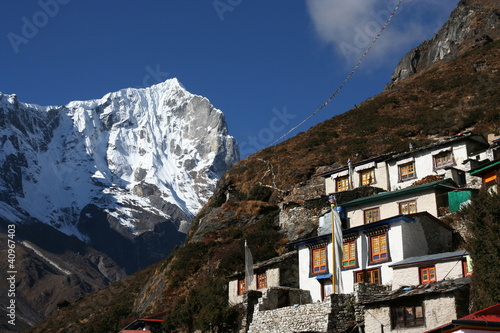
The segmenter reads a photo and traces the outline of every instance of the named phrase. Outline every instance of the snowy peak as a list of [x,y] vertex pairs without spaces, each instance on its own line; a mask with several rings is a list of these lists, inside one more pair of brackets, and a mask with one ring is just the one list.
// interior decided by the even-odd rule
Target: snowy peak
[[26,214],[51,225],[68,234],[74,234],[83,239],[87,239],[78,226],[82,211],[89,203],[100,207],[134,235],[153,229],[156,223],[141,223],[145,210],[159,221],[168,220],[184,231],[190,219],[206,202],[213,191],[217,181],[227,169],[239,159],[238,147],[233,137],[229,135],[223,113],[212,106],[206,98],[190,93],[175,78],[141,90],[130,88],[107,94],[100,99],[85,101],[75,101],[60,107],[43,107],[19,102],[15,95],[0,95],[0,163],[5,171],[0,180],[2,198],[11,197],[0,204],[0,218]]

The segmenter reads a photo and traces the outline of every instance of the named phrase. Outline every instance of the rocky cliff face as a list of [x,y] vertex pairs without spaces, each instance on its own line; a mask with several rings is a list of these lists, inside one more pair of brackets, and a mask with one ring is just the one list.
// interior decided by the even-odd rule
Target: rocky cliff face
[[424,42],[417,47],[409,51],[400,61],[391,77],[393,83],[404,79],[428,67],[434,63],[442,59],[451,60],[468,50],[490,42],[500,37],[495,29],[500,26],[500,9],[497,2],[489,0],[484,1],[480,0],[461,0],[457,6],[451,14],[448,20],[432,39]]
[[[36,255],[45,251],[56,257],[74,249],[65,249],[68,237],[80,247],[92,249],[87,251],[76,251],[83,268],[96,270],[104,281],[86,290],[91,291],[124,276],[124,272],[132,273],[163,258],[176,246],[182,244],[191,220],[212,194],[218,180],[240,157],[235,139],[230,136],[222,112],[213,107],[206,98],[189,93],[175,78],[151,87],[142,89],[123,89],[96,100],[71,102],[66,105],[44,107],[20,102],[15,95],[0,94],[0,225],[4,231],[9,223],[18,226],[17,239],[24,242],[34,242],[37,235],[27,231],[34,228],[50,229],[51,244],[42,241],[37,252],[29,247],[26,251]],[[98,254],[109,262],[95,259]],[[109,265],[111,269],[98,269]]]

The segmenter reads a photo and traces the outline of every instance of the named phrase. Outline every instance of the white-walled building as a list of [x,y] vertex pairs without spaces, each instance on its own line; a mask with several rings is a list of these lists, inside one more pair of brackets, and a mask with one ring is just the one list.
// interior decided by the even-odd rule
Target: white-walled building
[[291,243],[298,248],[299,258],[299,285],[301,289],[310,290],[312,301],[321,301],[326,296],[333,292],[332,279],[333,273],[341,275],[335,279],[340,279],[335,293],[353,293],[355,283],[364,282],[389,285],[393,283],[393,269],[389,266],[406,258],[449,251],[452,241],[452,229],[428,213],[423,212],[414,214],[397,216],[376,222],[347,229],[342,231],[342,248],[336,248],[336,252],[344,254],[334,263],[333,256],[332,235],[329,234]]
[[345,225],[350,228],[378,221],[382,219],[386,219],[394,216],[411,214],[419,212],[427,212],[436,217],[441,216],[443,212],[447,211],[448,205],[448,197],[447,193],[456,189],[453,182],[449,179],[442,180],[420,185],[414,186],[399,190],[383,192],[375,195],[354,200],[341,204],[345,211],[347,218]]
[[407,286],[417,285],[434,282],[447,279],[455,279],[470,276],[472,273],[472,266],[468,252],[464,250],[447,252],[415,257],[407,258],[399,262],[394,263],[390,266],[393,270],[393,274],[392,291]]
[[382,156],[350,164],[327,173],[320,175],[325,178],[325,189],[327,194],[331,194],[348,190],[351,190],[363,186],[372,186],[384,189],[385,190],[390,190],[389,176],[385,160],[387,157]]
[[454,136],[433,145],[411,150],[405,153],[395,155],[386,160],[389,177],[390,189],[393,190],[405,188],[411,185],[416,181],[430,175],[436,175],[445,178],[451,178],[459,185],[465,185],[468,181],[466,171],[470,171],[470,167],[467,163],[470,156],[486,150],[489,146],[487,140],[481,135],[467,133]]
[[476,160],[490,159],[492,153],[489,149],[489,143],[483,136],[470,133],[464,133],[440,141],[428,146],[415,148],[403,153],[383,155],[378,157],[351,163],[321,175],[325,180],[325,190],[327,195],[354,189],[363,186],[372,186],[387,190],[395,190],[405,188],[429,175],[453,179],[457,185],[462,186],[470,182],[468,173],[476,164]]
[[423,284],[408,286],[374,295],[367,295],[367,299],[363,300],[364,310],[364,333],[384,333],[393,332],[420,333],[456,319],[468,313],[470,278],[459,278],[457,279],[449,279],[430,284]]

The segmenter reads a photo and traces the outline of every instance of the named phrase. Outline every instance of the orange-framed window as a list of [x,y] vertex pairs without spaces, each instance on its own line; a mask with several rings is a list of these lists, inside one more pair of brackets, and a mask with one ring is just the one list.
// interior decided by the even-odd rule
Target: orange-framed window
[[430,266],[428,267],[423,267],[419,269],[420,275],[420,280],[421,284],[424,284],[434,282],[436,281],[436,270],[435,266]]
[[378,221],[380,220],[380,211],[379,207],[374,208],[363,210],[364,216],[364,223],[366,224]]
[[434,161],[434,166],[436,169],[445,167],[446,166],[452,165],[454,164],[453,155],[451,151],[447,151],[435,155],[433,159]]
[[267,277],[266,272],[261,272],[263,273],[258,273],[256,277],[257,279],[257,289],[267,288]]
[[374,269],[366,270],[355,272],[355,282],[358,283],[370,283],[381,284],[380,275],[380,271],[379,267]]
[[400,181],[404,181],[415,178],[416,177],[415,168],[414,162],[408,162],[410,163],[403,164],[399,166],[399,175]]
[[464,277],[471,276],[473,272],[472,268],[470,264],[468,264],[466,260],[463,260],[462,263],[463,275]]
[[370,256],[371,262],[375,262],[388,261],[389,257],[387,242],[387,233],[383,233],[378,235],[370,236],[370,251],[371,249]]
[[360,171],[360,181],[362,186],[365,185],[369,185],[375,183],[375,172],[374,168],[369,169]]
[[357,241],[353,240],[352,241],[344,242],[343,245],[342,263],[342,267],[345,268],[357,267],[356,246],[356,242]]
[[318,274],[327,272],[327,251],[326,246],[324,247],[317,248],[312,250],[312,274]]
[[495,182],[497,179],[497,172],[496,170],[487,173],[483,175],[482,179],[484,184],[489,184]]
[[410,200],[412,201],[408,201],[399,203],[399,213],[402,214],[412,214],[417,212],[416,204],[416,200]]
[[425,325],[425,321],[423,307],[421,304],[414,306],[403,306],[391,307],[392,325],[392,329],[407,327],[421,326]]
[[349,189],[349,176],[341,176],[336,179],[336,192],[345,191]]
[[246,284],[245,279],[239,279],[238,282],[237,294],[239,295],[243,295],[246,290]]

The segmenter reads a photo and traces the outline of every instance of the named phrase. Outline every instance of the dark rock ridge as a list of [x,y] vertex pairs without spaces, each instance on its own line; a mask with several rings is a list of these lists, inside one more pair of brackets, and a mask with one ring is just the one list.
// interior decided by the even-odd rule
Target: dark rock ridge
[[[493,30],[500,25],[500,10],[497,1],[467,0],[462,0],[453,11],[448,20],[435,35],[432,39],[424,42],[417,47],[409,51],[400,61],[391,77],[392,83],[405,79],[438,61],[443,59],[450,60],[455,58],[460,54],[469,49],[491,42],[499,37]],[[474,38],[472,43],[463,43],[472,38]],[[479,1],[483,2],[478,5]]]

